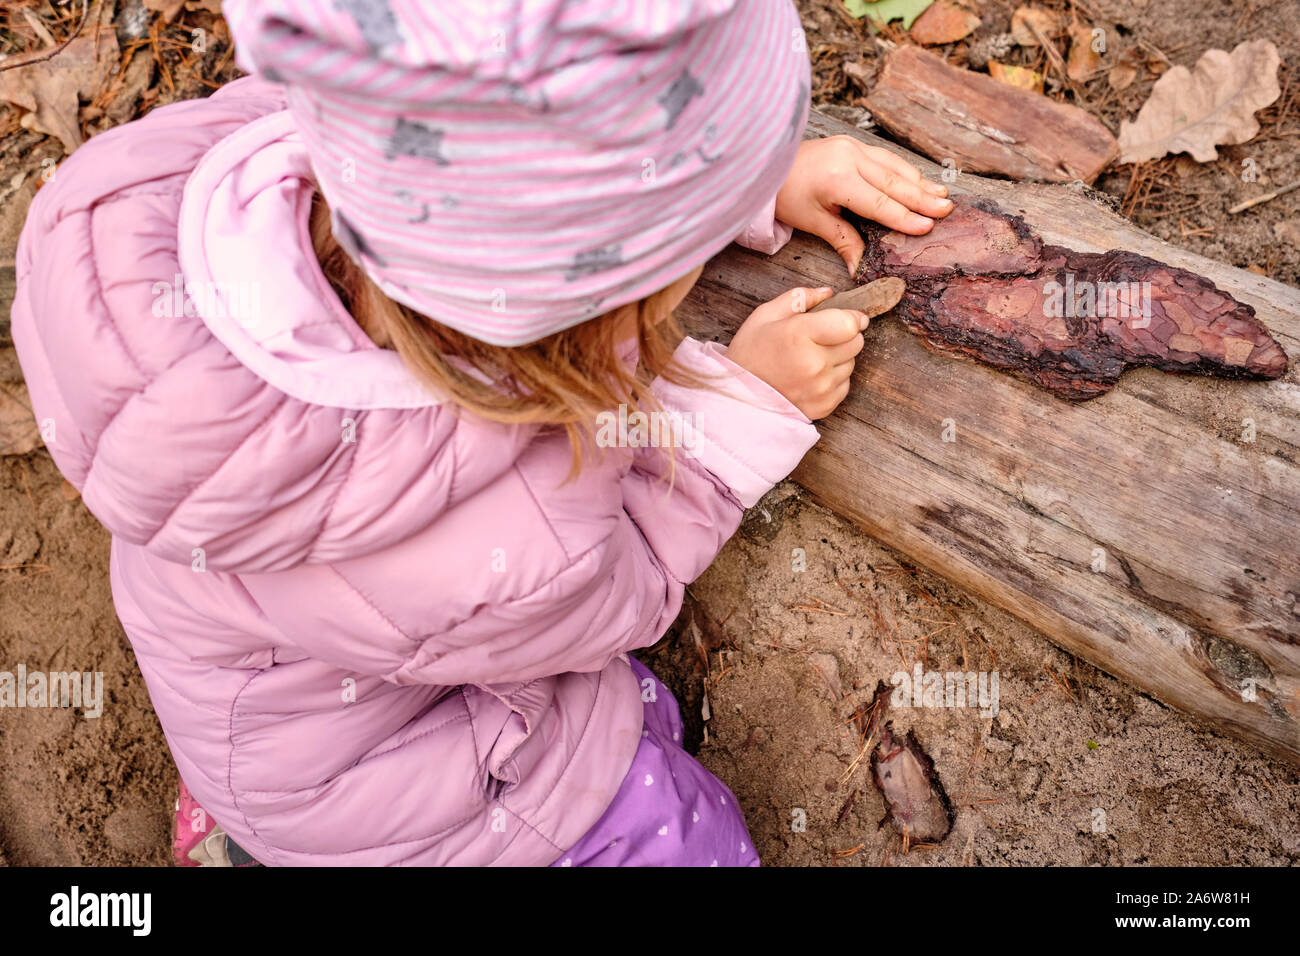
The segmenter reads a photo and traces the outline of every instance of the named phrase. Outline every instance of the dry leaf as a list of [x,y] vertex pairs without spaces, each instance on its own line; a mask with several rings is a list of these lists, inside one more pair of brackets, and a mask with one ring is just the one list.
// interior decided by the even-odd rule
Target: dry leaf
[[937,45],[955,42],[968,36],[981,22],[979,15],[971,11],[943,0],[939,0],[921,14],[909,31],[912,38],[922,45]]
[[161,13],[165,21],[169,23],[173,22],[183,8],[192,12],[201,10],[217,14],[221,13],[220,0],[142,0],[145,8]]
[[1052,38],[1061,35],[1065,29],[1064,17],[1059,13],[1027,7],[1019,7],[1012,16],[1011,32],[1016,43],[1022,46],[1038,46],[1039,42],[1030,24],[1032,23],[1045,37]]
[[990,61],[988,67],[990,76],[999,81],[1013,87],[1031,92],[1042,93],[1044,88],[1044,78],[1042,74],[1025,67],[1004,64],[994,61]]
[[935,0],[844,0],[845,9],[853,17],[868,17],[878,24],[882,25],[901,18],[903,29],[909,29],[920,16]]
[[41,445],[41,439],[38,427],[35,421],[27,388],[22,383],[8,384],[0,383],[0,455],[20,455],[28,453]]
[[1108,85],[1117,92],[1127,89],[1137,79],[1139,60],[1134,50],[1130,49],[1124,53],[1121,57],[1111,68],[1108,75]]
[[81,98],[89,98],[99,91],[118,60],[118,45],[112,29],[101,29],[94,33],[84,33],[73,39],[65,48],[52,58],[0,71],[0,101],[8,101],[26,112],[22,120],[23,126],[57,137],[71,154],[82,142],[78,114]]
[[185,4],[185,0],[143,0],[145,7],[150,10],[161,13],[167,22],[171,23],[181,11]]
[[1122,164],[1156,159],[1171,153],[1187,152],[1200,163],[1217,159],[1216,145],[1245,143],[1254,137],[1260,128],[1254,113],[1274,102],[1281,95],[1277,75],[1280,60],[1276,46],[1269,40],[1244,41],[1229,54],[1219,49],[1208,50],[1198,61],[1193,71],[1176,65],[1157,81],[1151,94],[1134,121],[1123,121],[1119,137]]
[[1101,55],[1094,47],[1094,37],[1092,27],[1082,24],[1077,24],[1069,30],[1071,42],[1067,63],[1066,73],[1070,80],[1081,83],[1092,79],[1101,69]]

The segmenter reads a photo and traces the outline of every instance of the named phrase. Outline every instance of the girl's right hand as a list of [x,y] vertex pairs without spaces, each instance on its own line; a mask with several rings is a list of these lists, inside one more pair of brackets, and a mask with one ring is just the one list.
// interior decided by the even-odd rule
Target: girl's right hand
[[727,357],[776,389],[812,421],[829,415],[848,394],[856,356],[864,346],[863,332],[870,321],[864,312],[839,309],[808,311],[834,294],[830,287],[817,289],[796,288],[757,308],[740,327],[727,350]]

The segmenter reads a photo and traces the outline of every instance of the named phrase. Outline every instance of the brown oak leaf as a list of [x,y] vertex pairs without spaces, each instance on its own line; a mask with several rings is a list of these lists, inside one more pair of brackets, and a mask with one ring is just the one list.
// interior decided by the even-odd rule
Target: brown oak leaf
[[1101,69],[1101,52],[1096,48],[1100,45],[1092,27],[1085,24],[1075,24],[1069,32],[1071,42],[1067,62],[1067,77],[1076,82],[1086,82],[1095,76]]
[[1192,71],[1181,65],[1172,67],[1159,79],[1135,120],[1122,122],[1119,138],[1121,164],[1151,160],[1173,153],[1186,152],[1200,163],[1217,159],[1217,145],[1246,143],[1260,131],[1255,113],[1277,100],[1281,92],[1278,80],[1279,55],[1276,46],[1269,40],[1251,40],[1238,45],[1231,54],[1214,48],[1204,53]]
[[1040,44],[1034,28],[1046,38],[1054,38],[1065,31],[1064,17],[1057,12],[1026,7],[1020,7],[1014,12],[1011,24],[1011,33],[1016,43],[1022,46],[1040,46]]
[[25,111],[23,125],[58,138],[71,154],[82,142],[79,121],[80,100],[94,95],[102,86],[118,61],[118,45],[112,29],[102,29],[94,33],[82,33],[52,58],[15,66],[0,73],[0,100],[11,103]]
[[220,0],[143,0],[144,6],[148,9],[156,11],[162,14],[165,21],[169,23],[174,21],[182,9],[193,11],[203,10],[208,12],[221,14]]
[[924,11],[912,26],[909,32],[912,38],[922,45],[939,45],[955,42],[964,38],[980,25],[981,19],[978,14],[945,0],[939,0]]

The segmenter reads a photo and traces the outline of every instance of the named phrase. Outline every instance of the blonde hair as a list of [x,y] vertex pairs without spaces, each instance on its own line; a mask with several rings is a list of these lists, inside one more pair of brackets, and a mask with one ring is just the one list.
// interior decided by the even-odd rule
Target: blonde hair
[[[315,194],[310,216],[310,238],[325,276],[365,333],[379,346],[396,350],[408,367],[437,395],[482,418],[495,422],[563,427],[573,450],[572,478],[582,465],[584,444],[593,447],[599,414],[621,406],[649,413],[660,408],[648,388],[655,377],[695,388],[705,383],[672,362],[673,348],[683,335],[671,312],[675,285],[524,346],[508,347],[489,345],[437,322],[388,297],[344,251],[331,232],[329,207],[320,193]],[[620,333],[632,325],[639,353],[637,366],[630,371],[619,357]]]

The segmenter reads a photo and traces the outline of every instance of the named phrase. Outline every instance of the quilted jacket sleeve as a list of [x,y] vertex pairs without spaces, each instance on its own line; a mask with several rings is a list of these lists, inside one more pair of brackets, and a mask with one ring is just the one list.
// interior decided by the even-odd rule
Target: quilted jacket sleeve
[[775,195],[765,207],[756,214],[735,239],[737,243],[752,250],[770,255],[779,251],[790,239],[793,233],[793,228],[779,220],[775,216],[776,199]]
[[[524,680],[563,672],[600,670],[621,652],[652,644],[663,634],[679,610],[686,586],[704,571],[737,528],[744,511],[791,471],[819,436],[814,426],[779,393],[726,359],[722,347],[686,339],[676,355],[684,366],[711,379],[710,388],[689,388],[658,381],[653,388],[664,408],[682,422],[683,446],[675,451],[675,468],[670,476],[668,458],[656,449],[639,449],[617,492],[622,502],[597,543],[570,557],[566,569],[534,593],[486,607],[451,630],[432,639],[390,677],[400,682],[481,683]],[[566,551],[573,552],[588,520],[574,512],[574,504],[593,493],[579,486],[552,492],[537,480],[533,489],[544,509],[549,505],[548,522]],[[588,499],[593,514],[601,513],[600,501]]]

